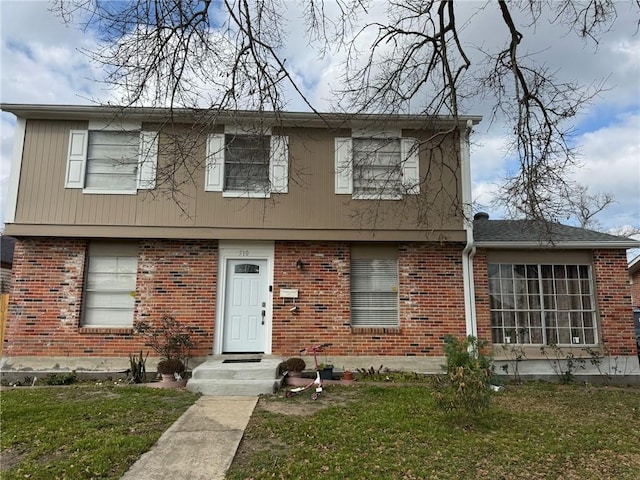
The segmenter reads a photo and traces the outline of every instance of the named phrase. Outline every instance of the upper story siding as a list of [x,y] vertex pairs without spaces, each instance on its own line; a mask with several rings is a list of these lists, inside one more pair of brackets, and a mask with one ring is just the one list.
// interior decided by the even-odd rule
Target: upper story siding
[[[190,123],[159,124],[157,118],[141,119],[143,130],[159,131],[158,183],[155,189],[138,191],[136,195],[83,193],[82,189],[64,188],[70,131],[88,129],[89,119],[32,118],[31,114],[26,119],[14,218],[6,227],[7,234],[48,236],[203,238],[339,240],[464,240],[462,208],[462,177],[457,136],[452,135],[429,140],[433,132],[404,127],[401,123],[393,124],[394,129],[402,129],[402,135],[420,140],[419,167],[421,179],[429,177],[429,185],[422,185],[418,195],[406,195],[400,200],[353,200],[350,195],[335,194],[335,138],[352,136],[351,128],[322,128],[316,125],[305,127],[283,124],[272,128],[273,135],[287,135],[289,148],[288,193],[274,193],[268,198],[226,198],[219,192],[205,191],[206,134],[224,131],[221,123],[196,130]],[[167,166],[175,163],[176,150],[188,146],[187,162],[171,176],[165,176]],[[169,186],[172,181],[178,184],[172,196]]]

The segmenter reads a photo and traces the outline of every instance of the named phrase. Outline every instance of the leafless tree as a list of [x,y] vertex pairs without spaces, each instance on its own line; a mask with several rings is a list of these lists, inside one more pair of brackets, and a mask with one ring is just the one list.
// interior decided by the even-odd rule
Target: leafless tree
[[587,186],[578,186],[576,196],[570,200],[569,208],[574,217],[579,223],[580,227],[595,230],[601,230],[602,228],[600,223],[595,217],[616,201],[611,193],[603,193],[589,194]]
[[[561,218],[570,199],[576,196],[576,187],[566,176],[577,160],[571,140],[573,118],[603,89],[603,85],[559,81],[553,69],[537,62],[522,46],[524,32],[550,18],[556,28],[597,44],[617,16],[621,4],[611,0],[529,0],[488,2],[480,8],[495,10],[495,28],[505,30],[504,46],[488,51],[465,40],[465,25],[458,19],[463,3],[444,0],[391,0],[382,4],[366,0],[304,0],[302,13],[307,38],[287,39],[285,26],[291,3],[274,0],[225,0],[221,1],[135,0],[124,2],[104,2],[96,0],[54,0],[53,7],[66,22],[77,21],[100,36],[101,48],[85,52],[107,71],[106,82],[117,90],[124,105],[146,104],[171,107],[204,108],[209,112],[202,120],[211,121],[221,110],[237,108],[277,112],[285,109],[290,93],[298,95],[310,110],[319,114],[282,54],[285,41],[307,42],[321,54],[346,50],[342,88],[335,92],[335,107],[349,113],[414,113],[458,119],[478,96],[493,99],[493,121],[506,122],[511,135],[510,155],[519,160],[519,168],[504,180],[500,197],[509,212],[520,217],[555,220]],[[435,161],[443,148],[455,143],[464,128],[457,122],[445,131],[434,129],[431,139],[420,146]],[[386,4],[385,15],[372,22],[369,11]],[[640,15],[640,0],[632,0],[635,14]],[[434,175],[441,175],[444,166],[434,165]],[[425,178],[432,186],[439,178]]]

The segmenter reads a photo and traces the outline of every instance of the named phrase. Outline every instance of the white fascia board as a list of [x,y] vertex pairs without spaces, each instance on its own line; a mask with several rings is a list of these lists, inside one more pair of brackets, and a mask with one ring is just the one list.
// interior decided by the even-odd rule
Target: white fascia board
[[17,201],[22,160],[26,127],[26,119],[22,117],[17,117],[14,135],[14,139],[9,180],[5,210],[5,215],[4,219],[5,223],[14,223],[17,206]]
[[514,248],[537,249],[617,249],[640,248],[640,241],[628,240],[630,241],[612,242],[589,242],[581,241],[549,242],[544,243],[531,241],[525,242],[506,242],[476,241],[475,246],[479,248],[514,249]]

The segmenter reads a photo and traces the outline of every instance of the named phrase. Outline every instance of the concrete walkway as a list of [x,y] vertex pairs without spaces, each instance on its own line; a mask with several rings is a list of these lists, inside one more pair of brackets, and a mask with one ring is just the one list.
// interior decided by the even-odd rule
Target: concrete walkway
[[125,480],[172,480],[181,479],[198,480],[203,479],[210,480],[223,479],[227,470],[230,466],[250,417],[257,403],[257,397],[229,396],[225,397],[203,396],[196,401],[160,438],[150,451],[144,454],[120,479]]

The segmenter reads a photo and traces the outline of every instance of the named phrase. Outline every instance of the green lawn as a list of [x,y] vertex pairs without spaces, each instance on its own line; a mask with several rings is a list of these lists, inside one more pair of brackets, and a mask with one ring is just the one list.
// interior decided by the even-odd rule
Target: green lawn
[[492,409],[471,425],[463,425],[435,409],[430,387],[420,385],[401,387],[385,386],[329,387],[319,401],[313,403],[306,394],[285,400],[282,396],[261,398],[227,478],[232,479],[278,478],[285,479],[557,479],[640,479],[640,388],[629,388],[533,383],[512,386],[495,396]]
[[118,479],[198,397],[186,391],[156,389],[132,386],[91,386],[85,385],[5,389],[0,392],[0,419],[1,423],[0,448],[0,476],[3,480],[20,479]]

